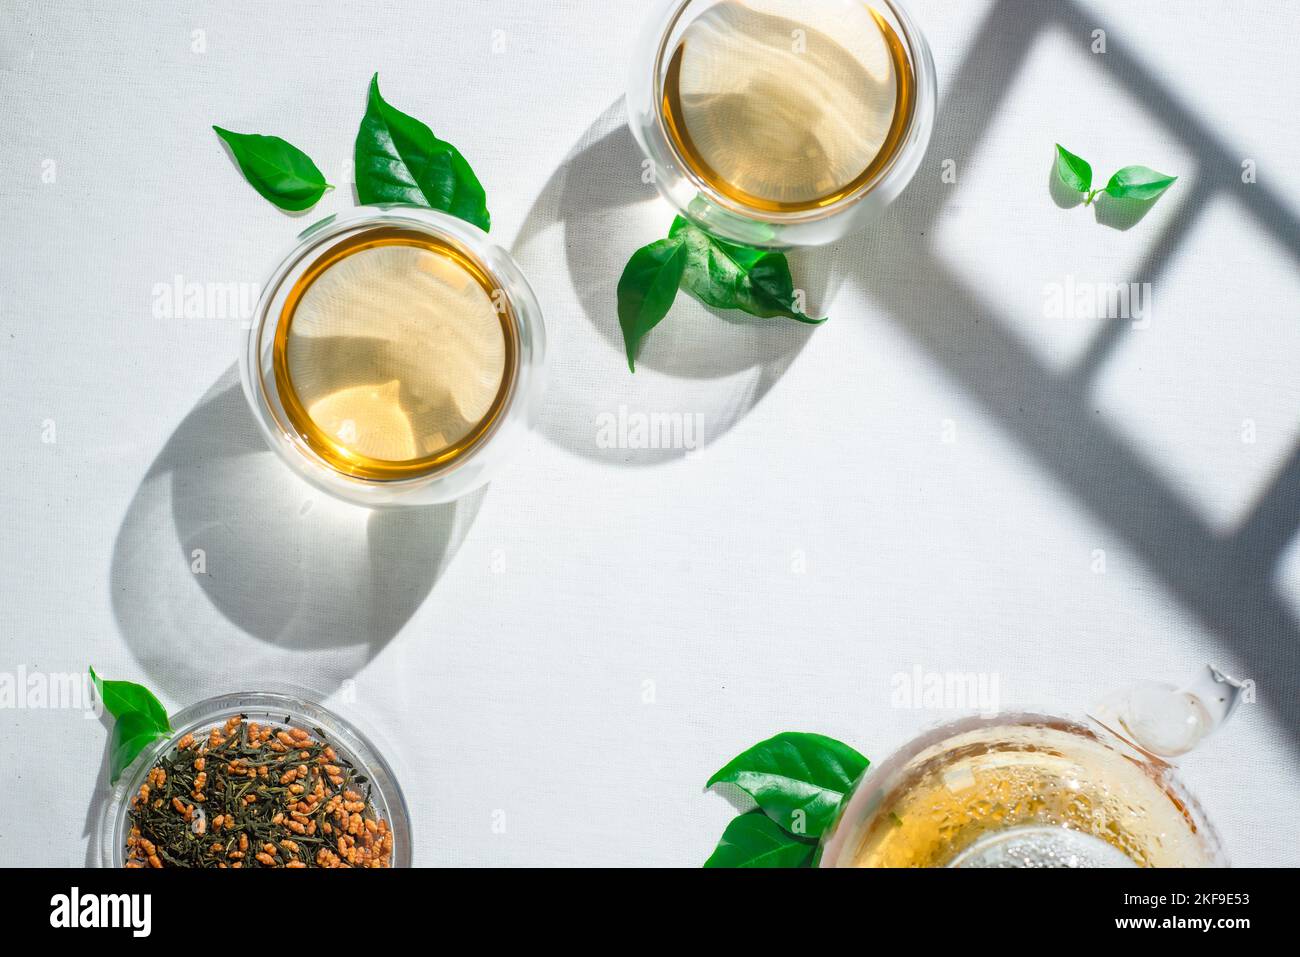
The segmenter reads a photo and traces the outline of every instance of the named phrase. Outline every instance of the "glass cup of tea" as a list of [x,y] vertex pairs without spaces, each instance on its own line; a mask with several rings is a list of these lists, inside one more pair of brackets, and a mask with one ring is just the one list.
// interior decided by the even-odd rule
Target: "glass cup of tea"
[[545,339],[542,315],[534,293],[513,260],[478,228],[435,210],[407,206],[367,206],[326,218],[307,229],[267,282],[252,319],[241,364],[242,386],[259,426],[271,447],[303,478],[326,492],[366,506],[425,505],[455,500],[487,482],[518,447],[532,425],[542,386]]
[[897,0],[668,0],[650,21],[634,56],[626,103],[631,130],[646,157],[645,170],[678,213],[719,238],[758,247],[784,248],[827,244],[867,225],[897,198],[919,167],[934,125],[937,86],[932,56],[924,38]]

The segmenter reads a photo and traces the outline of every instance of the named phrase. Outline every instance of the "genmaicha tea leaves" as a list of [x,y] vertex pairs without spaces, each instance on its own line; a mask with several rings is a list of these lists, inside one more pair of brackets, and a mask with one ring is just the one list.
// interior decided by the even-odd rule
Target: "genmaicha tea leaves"
[[371,80],[367,110],[358,133],[355,146],[355,169],[357,193],[361,203],[401,203],[428,207],[449,213],[486,231],[490,230],[490,217],[486,204],[485,191],[469,164],[454,146],[437,138],[426,124],[390,106],[380,95],[377,72]]
[[1104,188],[1092,189],[1092,169],[1089,163],[1064,148],[1057,143],[1056,172],[1061,182],[1071,190],[1085,195],[1084,205],[1091,205],[1096,197],[1104,192],[1113,198],[1152,201],[1164,193],[1179,178],[1160,173],[1145,166],[1136,165],[1125,167],[1115,173]]
[[390,867],[394,840],[388,822],[379,816],[371,797],[370,783],[315,729],[262,725],[237,715],[199,735],[186,734],[154,764],[129,807],[130,830],[126,840],[126,867],[184,867],[220,869]]
[[261,195],[280,208],[289,211],[301,211],[313,206],[330,186],[311,158],[288,142],[276,136],[236,133],[214,125],[213,129],[227,144],[246,179]]
[[834,819],[842,801],[869,766],[868,760],[848,745],[820,734],[784,732],[756,745],[737,756],[709,779],[707,789],[724,782],[737,786],[757,802],[758,808],[733,819],[706,867],[811,867],[817,841]]
[[667,239],[659,240],[634,252],[617,286],[618,312],[630,369],[635,373],[635,358],[642,338],[667,315],[679,288],[711,308],[734,309],[762,318],[782,317],[813,325],[826,321],[809,317],[800,310],[787,259],[784,254],[718,240],[680,216],[675,219]]
[[169,735],[172,731],[165,708],[149,690],[138,684],[122,681],[103,681],[91,667],[89,672],[104,707],[115,719],[110,742],[110,782],[115,783],[120,775],[150,743],[159,738]]
[[703,866],[707,868],[798,868],[811,866],[818,842],[789,834],[759,810],[737,816],[728,826],[716,849]]

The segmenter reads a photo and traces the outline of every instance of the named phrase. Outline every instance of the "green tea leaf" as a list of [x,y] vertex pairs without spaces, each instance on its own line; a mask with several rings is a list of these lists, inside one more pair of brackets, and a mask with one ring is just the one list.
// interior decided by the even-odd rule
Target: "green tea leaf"
[[707,305],[717,308],[737,309],[759,317],[784,317],[810,324],[819,324],[826,320],[811,318],[794,308],[795,292],[787,260],[783,253],[753,248],[718,240],[679,216],[674,222],[668,236],[683,241],[687,250],[687,260],[682,285],[687,292]]
[[483,188],[468,162],[454,146],[438,139],[424,123],[398,110],[382,99],[376,73],[370,85],[368,104],[355,144],[355,166],[358,197],[362,203],[401,203],[428,207],[449,213],[486,231],[490,230],[490,217]]
[[635,356],[641,339],[664,318],[674,302],[687,261],[687,250],[682,242],[672,238],[657,241],[637,251],[628,262],[617,286],[618,312],[630,370],[635,372]]
[[1124,167],[1112,176],[1105,189],[1106,193],[1113,197],[1146,201],[1156,199],[1177,180],[1177,176],[1169,176],[1140,165]]
[[810,837],[819,837],[832,820],[842,800],[869,765],[868,760],[846,744],[819,734],[786,732],[762,742],[739,755],[709,779],[707,788],[723,781],[733,783],[750,795],[767,815],[783,828]]
[[1092,169],[1089,163],[1068,151],[1059,144],[1056,144],[1057,153],[1056,170],[1058,176],[1065,185],[1071,189],[1085,193],[1090,190],[1092,181]]
[[124,681],[103,681],[91,667],[89,672],[106,710],[116,718],[120,718],[131,712],[142,712],[149,716],[156,726],[163,730],[170,730],[169,720],[166,710],[159,700],[146,688],[138,684]]
[[163,705],[149,690],[138,684],[122,681],[103,681],[91,667],[89,672],[105,708],[115,719],[110,742],[110,780],[115,783],[123,770],[128,767],[145,747],[158,738],[171,734],[169,718]]
[[115,784],[121,774],[149,744],[161,737],[165,737],[170,733],[169,729],[159,728],[147,713],[140,711],[130,711],[116,718],[111,736],[110,751],[110,782]]
[[280,208],[291,211],[300,211],[313,206],[330,186],[313,161],[303,152],[279,137],[254,134],[236,133],[213,125],[214,131],[228,144],[241,171],[257,192]]
[[728,826],[716,849],[703,866],[707,868],[796,868],[811,866],[817,843],[790,835],[759,810],[736,816]]

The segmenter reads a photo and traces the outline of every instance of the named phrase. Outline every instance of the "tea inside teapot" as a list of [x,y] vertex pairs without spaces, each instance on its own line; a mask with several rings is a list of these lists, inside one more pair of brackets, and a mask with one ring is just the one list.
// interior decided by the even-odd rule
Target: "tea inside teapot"
[[[1125,745],[1084,724],[1049,717],[1028,715],[972,720],[893,767],[887,765],[871,787],[875,809],[854,839],[842,848],[840,864],[871,867],[1116,866],[1119,859],[1138,866],[1161,867],[1212,864],[1190,801],[1173,780]],[[867,787],[874,772],[869,771],[859,787]]]
[[969,718],[938,728],[908,744],[860,779],[822,843],[821,866],[892,867],[1163,867],[1224,865],[1219,842],[1203,812],[1178,781],[1166,760],[1188,752],[1228,720],[1248,685],[1209,665],[1185,688],[1144,682],[1102,698],[1086,722],[1034,713]]

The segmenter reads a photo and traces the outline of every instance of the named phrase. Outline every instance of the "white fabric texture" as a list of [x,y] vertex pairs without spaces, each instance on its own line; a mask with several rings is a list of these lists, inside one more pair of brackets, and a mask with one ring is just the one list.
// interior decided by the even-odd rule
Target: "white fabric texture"
[[[838,736],[874,759],[958,710],[908,707],[899,695],[916,674],[974,673],[996,681],[999,706],[1078,714],[1103,693],[1137,680],[1183,681],[1208,660],[1254,681],[1254,701],[1180,767],[1238,865],[1300,864],[1300,461],[1300,254],[1295,3],[1212,0],[907,1],[934,50],[942,96],[934,141],[916,179],[878,227],[828,248],[791,255],[792,271],[826,325],[717,317],[683,295],[628,374],[615,314],[614,287],[631,251],[665,233],[673,215],[645,183],[619,104],[646,5],[628,0],[104,3],[8,0],[0,14],[0,540],[0,673],[99,673],[150,685],[174,711],[212,694],[286,682],[310,687],[375,733],[395,763],[414,815],[417,863],[431,865],[699,865],[735,810],[703,782],[738,751],[783,729]],[[509,473],[454,509],[369,514],[313,492],[262,445],[236,380],[240,316],[187,313],[168,290],[188,284],[260,284],[307,224],[352,204],[351,147],[375,70],[388,100],[461,148],[487,189],[495,239],[515,254],[543,303],[550,341],[549,394],[538,433]],[[86,825],[103,799],[106,731],[74,709],[0,708],[0,793],[0,865],[74,865],[90,858]],[[210,126],[279,135],[308,152],[336,186],[311,213],[287,217],[246,185]],[[1180,175],[1177,184],[1135,225],[1055,203],[1050,178],[1056,142],[1089,159],[1099,179],[1130,163]],[[673,413],[704,437],[699,450],[621,448],[607,427],[649,413]],[[1111,283],[1151,283],[1142,318],[1089,319],[1078,292]]]

